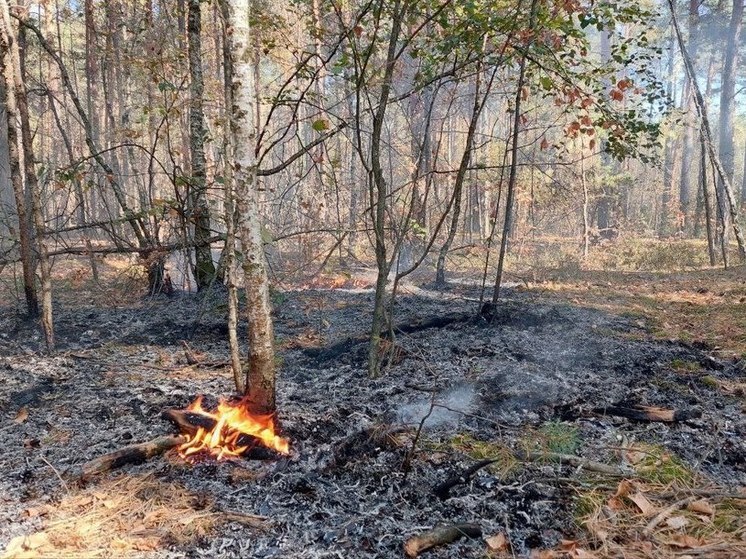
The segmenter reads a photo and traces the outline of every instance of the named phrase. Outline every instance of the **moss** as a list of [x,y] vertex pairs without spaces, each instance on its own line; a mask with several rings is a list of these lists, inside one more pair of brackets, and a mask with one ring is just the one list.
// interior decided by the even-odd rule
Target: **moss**
[[702,384],[709,388],[715,389],[719,388],[720,384],[717,379],[710,375],[705,375],[699,379]]

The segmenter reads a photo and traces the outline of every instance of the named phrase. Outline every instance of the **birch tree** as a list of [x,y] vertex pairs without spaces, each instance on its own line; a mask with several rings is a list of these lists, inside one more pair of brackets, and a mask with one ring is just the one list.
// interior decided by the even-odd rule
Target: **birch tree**
[[271,414],[275,412],[275,360],[268,277],[261,233],[259,198],[257,179],[255,106],[254,67],[252,59],[253,47],[251,37],[249,0],[226,0],[228,54],[233,72],[231,77],[232,105],[230,112],[232,139],[232,169],[237,209],[237,234],[243,259],[242,264],[246,295],[249,346],[246,379],[246,395],[253,412]]

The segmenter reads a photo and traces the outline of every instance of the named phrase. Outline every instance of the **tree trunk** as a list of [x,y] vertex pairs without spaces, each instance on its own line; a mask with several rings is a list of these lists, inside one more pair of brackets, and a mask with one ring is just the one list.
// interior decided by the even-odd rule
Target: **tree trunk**
[[[458,229],[463,195],[463,187],[472,158],[472,147],[482,110],[487,100],[481,93],[482,65],[478,64],[475,75],[474,96],[472,111],[464,147],[454,185],[454,197],[453,212],[447,238],[440,250],[436,268],[436,287],[445,288],[445,261]],[[495,74],[494,71],[488,85],[487,91],[491,90],[491,84]]]
[[209,210],[206,197],[206,168],[204,144],[207,133],[204,122],[203,99],[204,86],[201,50],[201,0],[189,0],[188,9],[188,52],[190,76],[190,105],[189,116],[191,179],[189,183],[188,209],[194,229],[195,258],[194,277],[198,290],[202,290],[211,284],[215,274],[210,244],[206,241],[211,237]]
[[11,53],[17,47],[12,29],[7,1],[0,3],[0,68],[3,82],[2,87],[5,93],[5,114],[8,120],[1,124],[7,127],[8,150],[10,169],[10,175],[15,199],[19,228],[20,253],[27,310],[30,317],[38,317],[39,309],[34,277],[35,261],[33,243],[33,233],[29,217],[29,208],[25,196],[21,163],[20,141],[18,128],[19,118],[17,103],[16,74],[19,69]]
[[[738,62],[738,49],[744,8],[743,0],[733,0],[732,18],[730,22],[722,72],[720,99],[719,136],[718,151],[723,170],[728,182],[733,183],[735,162],[734,135],[735,91]],[[726,191],[725,177],[719,177],[717,184],[720,200],[720,207],[723,217],[723,238],[724,252],[728,247],[730,222],[731,220],[729,204],[732,204]]]
[[256,132],[254,118],[254,70],[253,66],[249,0],[226,0],[230,42],[229,51],[233,73],[231,77],[232,101],[231,118],[233,158],[232,162],[238,212],[237,233],[243,252],[243,266],[248,322],[249,353],[246,380],[247,399],[255,413],[274,414],[276,410],[275,393],[275,360],[268,280],[261,231],[259,200],[256,170]]
[[[674,27],[689,81],[693,89],[695,104],[702,123],[702,134],[711,161],[714,166],[720,181],[722,181],[722,192],[724,201],[721,206],[728,214],[731,220],[734,233],[737,240],[740,255],[742,259],[746,258],[746,244],[738,220],[738,209],[730,178],[725,170],[718,154],[715,149],[708,117],[706,106],[697,82],[696,77],[681,34],[672,0],[669,0],[669,6],[672,16],[672,23]],[[738,0],[734,1],[734,11],[736,11]]]
[[11,55],[15,66],[18,70],[14,72],[16,100],[21,127],[21,135],[23,152],[24,170],[26,181],[26,192],[31,194],[31,212],[35,229],[42,297],[42,308],[41,321],[48,351],[53,351],[55,346],[52,304],[51,270],[44,236],[45,228],[39,181],[36,173],[32,134],[29,118],[28,102],[24,80],[25,68],[25,29],[21,26],[19,30],[17,43],[11,49]]
[[711,266],[716,266],[715,243],[715,234],[713,230],[713,216],[714,210],[707,177],[707,152],[705,144],[704,134],[700,133],[700,185],[702,193],[707,240],[709,261]]
[[[387,254],[386,231],[386,205],[388,184],[385,179],[381,161],[381,140],[397,56],[397,45],[406,6],[402,7],[402,0],[394,0],[391,9],[392,19],[385,66],[378,103],[373,118],[370,151],[371,168],[369,174],[369,193],[373,217],[374,242],[377,271],[376,288],[368,356],[368,373],[372,378],[380,374],[381,352],[381,337],[385,320],[385,295],[389,265]],[[382,3],[377,7],[380,12],[384,11]]]

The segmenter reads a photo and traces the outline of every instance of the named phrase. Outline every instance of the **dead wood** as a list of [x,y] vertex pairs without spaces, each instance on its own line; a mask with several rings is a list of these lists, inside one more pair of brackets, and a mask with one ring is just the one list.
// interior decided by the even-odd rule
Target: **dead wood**
[[451,543],[463,537],[473,538],[477,538],[481,537],[482,533],[481,527],[477,524],[473,523],[462,523],[438,527],[408,539],[404,544],[404,551],[407,557],[413,558],[418,556],[422,552],[434,547]]
[[157,456],[184,442],[183,436],[164,435],[146,442],[130,445],[104,455],[88,462],[71,472],[71,477],[80,480],[85,480],[95,475],[107,472],[129,464],[139,464],[150,458]]
[[636,421],[645,422],[676,422],[685,421],[701,417],[702,413],[699,409],[683,410],[678,410],[639,405],[614,405],[605,407],[592,409],[594,413],[622,417]]
[[573,455],[550,452],[516,452],[515,457],[521,460],[538,461],[544,460],[561,463],[565,463],[575,467],[611,476],[624,477],[626,474],[618,468],[599,462]]
[[481,469],[498,461],[498,459],[487,459],[478,462],[475,464],[467,468],[458,474],[451,477],[433,488],[433,493],[441,500],[445,500],[449,498],[451,489],[456,486],[468,483],[475,474]]
[[676,502],[663,510],[651,520],[643,530],[643,535],[649,536],[661,522],[665,521],[671,514],[678,510],[686,508],[689,504],[697,499],[697,497],[690,496]]

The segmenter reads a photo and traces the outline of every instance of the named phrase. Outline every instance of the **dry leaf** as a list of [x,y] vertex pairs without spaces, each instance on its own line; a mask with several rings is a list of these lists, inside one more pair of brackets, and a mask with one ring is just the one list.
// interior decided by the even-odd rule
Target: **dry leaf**
[[690,523],[686,517],[682,516],[674,516],[676,517],[671,517],[666,520],[667,526],[673,529],[680,529],[686,526]]
[[21,407],[23,408],[20,408],[15,417],[13,421],[17,424],[21,424],[25,422],[28,418],[29,414],[28,409],[25,407]]
[[500,552],[508,550],[508,541],[505,535],[501,532],[486,538],[485,541],[489,550],[495,552]]
[[691,511],[700,513],[711,516],[715,514],[715,509],[706,499],[701,499],[696,501],[691,502],[686,508]]
[[668,542],[672,546],[682,548],[693,548],[701,546],[703,542],[699,539],[694,537],[687,534],[677,534],[672,541]]
[[627,497],[639,508],[643,515],[648,516],[655,512],[656,508],[648,499],[642,492],[637,492],[634,494]]
[[628,480],[624,479],[618,485],[614,497],[622,497],[626,496],[630,494],[634,488],[632,483]]

